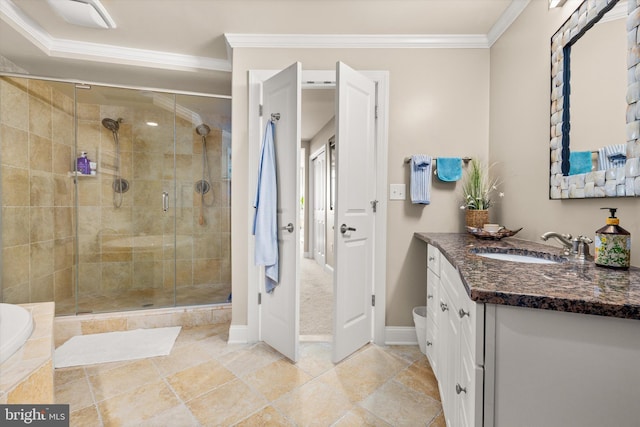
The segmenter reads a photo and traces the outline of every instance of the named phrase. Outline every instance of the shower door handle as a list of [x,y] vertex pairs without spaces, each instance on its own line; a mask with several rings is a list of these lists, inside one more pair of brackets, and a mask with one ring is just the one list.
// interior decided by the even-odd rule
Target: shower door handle
[[169,208],[169,196],[168,192],[163,192],[162,195],[162,202],[163,212],[167,212]]

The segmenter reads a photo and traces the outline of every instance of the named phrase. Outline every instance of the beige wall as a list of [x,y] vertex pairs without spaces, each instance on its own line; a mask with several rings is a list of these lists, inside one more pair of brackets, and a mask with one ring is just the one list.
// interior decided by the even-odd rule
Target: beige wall
[[525,227],[518,236],[530,240],[538,240],[543,232],[552,230],[577,235],[582,234],[593,237],[595,231],[605,224],[606,211],[599,211],[600,207],[610,206],[617,207],[622,226],[632,234],[632,264],[638,266],[640,262],[640,221],[638,214],[639,198],[571,200],[549,200],[549,138],[550,38],[576,7],[578,2],[570,1],[561,9],[548,10],[546,2],[532,1],[518,19],[491,49],[491,85],[490,144],[491,162],[497,162],[496,170],[504,181],[505,197],[495,210],[499,221],[509,227]]
[[[247,120],[247,71],[251,69],[280,69],[300,60],[304,69],[335,69],[335,62],[340,60],[359,70],[389,70],[390,76],[388,183],[408,183],[409,170],[404,163],[404,158],[417,152],[437,156],[470,156],[487,159],[489,127],[489,49],[235,49],[233,55],[233,126],[232,239],[233,324],[242,325],[247,323],[247,271],[251,258],[247,246],[249,227],[249,203],[255,184],[247,182]],[[424,244],[412,238],[415,231],[462,231],[462,213],[459,209],[460,191],[455,184],[434,183],[430,206],[413,206],[408,200],[388,202],[386,325],[391,326],[413,326],[411,307],[424,304],[426,276],[425,262],[426,252]],[[546,177],[539,184],[546,188]]]

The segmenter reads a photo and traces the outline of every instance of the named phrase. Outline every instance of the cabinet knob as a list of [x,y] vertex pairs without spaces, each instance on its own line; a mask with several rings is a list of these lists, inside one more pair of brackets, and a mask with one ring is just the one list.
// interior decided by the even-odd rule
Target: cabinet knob
[[432,299],[433,297],[433,295],[432,294],[428,294],[427,297],[427,299]]
[[435,259],[435,257],[433,256],[429,256],[428,259],[430,261],[434,261]]
[[426,341],[426,346],[432,346],[433,343],[430,341]]
[[470,316],[470,312],[465,312],[464,309],[460,308],[458,313],[460,318],[463,318],[465,316]]
[[440,305],[441,309],[443,312],[448,310],[448,307],[446,303],[441,302]]
[[463,392],[466,394],[466,388],[461,387],[460,384],[457,383],[455,389],[456,389],[456,393],[459,394]]

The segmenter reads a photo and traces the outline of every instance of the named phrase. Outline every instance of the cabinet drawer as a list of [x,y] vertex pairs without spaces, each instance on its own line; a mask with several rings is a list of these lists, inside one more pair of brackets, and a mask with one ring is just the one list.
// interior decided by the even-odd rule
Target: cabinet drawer
[[427,267],[435,273],[439,278],[440,274],[440,264],[441,254],[439,250],[435,247],[431,245],[428,245],[427,250]]

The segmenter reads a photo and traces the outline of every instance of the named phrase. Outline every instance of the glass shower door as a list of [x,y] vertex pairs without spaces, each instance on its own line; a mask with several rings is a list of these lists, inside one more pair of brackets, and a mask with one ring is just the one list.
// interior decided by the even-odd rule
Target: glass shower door
[[176,303],[180,306],[201,304],[222,303],[230,300],[231,293],[230,232],[230,190],[231,168],[230,100],[226,98],[176,95],[176,184],[177,188],[176,203]]
[[77,313],[132,310],[142,308],[174,306],[175,302],[175,111],[175,96],[171,94],[120,88],[94,86],[87,88],[78,86],[76,90],[77,132],[76,155],[81,156],[85,152],[93,169],[76,172],[78,249],[77,290]]

